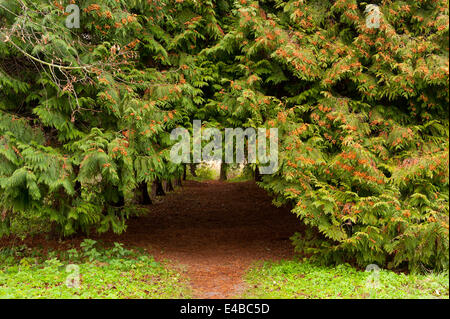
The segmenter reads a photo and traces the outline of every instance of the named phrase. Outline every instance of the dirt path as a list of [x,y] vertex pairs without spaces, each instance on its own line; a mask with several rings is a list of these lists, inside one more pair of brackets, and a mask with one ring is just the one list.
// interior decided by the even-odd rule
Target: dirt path
[[249,266],[257,261],[266,260],[276,260],[292,257],[294,252],[289,237],[301,228],[297,218],[285,208],[277,208],[272,205],[270,197],[252,182],[231,183],[214,181],[202,182],[186,181],[182,188],[164,197],[164,202],[149,206],[150,213],[145,216],[130,220],[127,232],[120,236],[112,234],[90,237],[108,242],[119,241],[129,246],[143,247],[158,260],[167,260],[184,269],[190,280],[194,293],[194,298],[237,298],[245,287],[242,277]]
[[275,260],[292,257],[293,251],[289,238],[300,227],[297,218],[286,209],[278,209],[272,205],[270,197],[252,182],[232,183],[211,181],[203,183],[188,181],[179,192],[170,194],[161,204],[150,206],[151,213],[131,223],[127,232],[122,239],[137,246],[147,247],[151,253],[158,258],[169,259],[185,266],[194,291],[194,297],[203,298],[229,298],[237,296],[244,288],[242,277],[246,269],[254,262],[260,260]]

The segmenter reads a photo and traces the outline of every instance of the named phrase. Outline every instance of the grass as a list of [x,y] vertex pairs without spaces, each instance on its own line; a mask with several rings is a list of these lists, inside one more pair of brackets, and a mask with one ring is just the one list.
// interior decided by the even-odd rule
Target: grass
[[197,176],[193,176],[189,168],[187,168],[186,175],[186,179],[189,180],[200,182],[202,182],[210,180],[218,180],[219,176],[219,173],[210,166],[207,164],[203,163],[197,166],[196,171],[195,171]]
[[240,174],[236,176],[231,178],[227,179],[227,182],[233,183],[240,182],[245,182],[254,180],[253,177],[245,175],[246,174]]
[[423,275],[410,274],[406,275],[384,270],[378,272],[367,272],[358,270],[348,265],[341,265],[333,267],[325,267],[306,262],[292,261],[268,262],[261,265],[253,267],[247,274],[245,279],[249,287],[243,294],[243,298],[266,298],[273,299],[277,298],[290,299],[337,299],[346,298],[355,299],[366,298],[389,299],[410,299],[449,298],[449,272],[444,273]]
[[[0,298],[44,298],[48,299],[77,298],[85,299],[92,298],[102,299],[107,298],[188,298],[192,295],[187,282],[181,274],[156,261],[144,251],[125,249],[121,244],[115,243],[114,247],[102,248],[96,241],[87,239],[81,244],[80,248],[61,251],[48,251],[32,249],[23,246],[0,249]],[[371,273],[355,269],[349,265],[340,265],[333,267],[326,267],[308,262],[292,261],[266,262],[250,269],[245,278],[248,288],[243,294],[243,298],[325,299],[356,298],[407,299],[449,298],[449,272],[423,275],[415,274],[401,274],[386,270]]]
[[[202,182],[212,180],[219,180],[220,171],[209,164],[205,163],[201,163],[196,169],[197,176],[193,177],[189,169],[187,170],[186,179],[195,181]],[[238,169],[233,169],[229,168],[227,173],[227,177],[226,182],[245,182],[250,180],[254,180],[252,176],[247,176],[250,174],[242,172]]]
[[[41,253],[34,250],[28,253],[26,257],[17,255],[17,251],[5,250],[0,251],[0,298],[37,298],[52,299],[79,298],[83,299],[92,298],[106,299],[107,298],[189,298],[190,292],[186,283],[179,273],[169,269],[146,254],[124,249],[121,245],[116,243],[114,248],[108,249],[102,249],[96,248],[95,241],[89,241],[79,250],[72,250],[60,252],[50,252],[44,257]],[[79,278],[79,284],[77,288],[77,278]],[[67,280],[72,286],[67,285]],[[70,264],[75,265],[66,267]]]

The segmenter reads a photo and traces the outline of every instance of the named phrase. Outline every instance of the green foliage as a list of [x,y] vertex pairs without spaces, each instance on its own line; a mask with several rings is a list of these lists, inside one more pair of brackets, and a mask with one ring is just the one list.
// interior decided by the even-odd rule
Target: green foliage
[[181,177],[182,167],[169,161],[170,130],[180,125],[191,129],[192,119],[200,119],[208,127],[277,127],[279,131],[279,171],[264,177],[260,185],[274,195],[276,204],[291,204],[294,212],[311,230],[313,238],[296,238],[297,249],[327,263],[354,261],[364,266],[373,262],[391,268],[407,266],[412,270],[448,269],[449,261],[449,156],[449,90],[448,1],[380,1],[380,29],[366,27],[365,2],[353,0],[229,1],[143,1],[76,1],[82,12],[82,28],[70,30],[64,26],[64,2],[0,0],[0,235],[9,233],[24,217],[49,224],[62,235],[92,231],[122,233],[126,228],[126,219],[136,212],[136,190],[141,184]]
[[64,7],[72,2],[25,1],[21,2],[2,0],[0,4],[0,134],[0,235],[16,231],[11,227],[25,213],[52,225],[54,231],[66,236],[81,231],[87,233],[93,229],[103,233],[109,230],[120,233],[126,229],[126,219],[137,212],[135,195],[138,184],[179,177],[182,173],[182,167],[169,162],[170,130],[178,125],[187,123],[203,100],[201,87],[207,85],[209,69],[196,65],[198,51],[210,41],[217,38],[220,31],[211,2],[186,1],[182,4],[171,1],[77,1],[82,14],[80,29],[67,29],[64,24]]
[[196,168],[196,174],[198,179],[201,180],[214,180],[218,178],[218,174],[217,170],[213,170],[215,169],[207,164],[203,163]]
[[238,167],[238,168],[234,170],[231,170],[230,177],[226,178],[228,182],[243,182],[250,181],[254,180],[254,173],[250,166],[246,166],[242,168]]
[[[164,265],[157,262],[150,256],[125,249],[120,243],[115,243],[113,248],[107,249],[100,247],[94,248],[95,241],[85,240],[82,244],[82,252],[73,249],[66,252],[61,251],[46,255],[40,254],[38,250],[27,251],[25,255],[19,251],[3,248],[0,252],[0,298],[98,298],[102,299],[117,298],[185,298],[189,296],[189,291],[186,284],[175,271],[167,269]],[[66,286],[66,279],[71,272],[67,264],[74,264],[79,267],[80,281],[79,288]]]
[[260,185],[274,195],[276,204],[291,204],[294,212],[314,233],[312,241],[298,235],[294,241],[298,250],[326,263],[354,261],[363,266],[374,262],[392,268],[408,265],[411,270],[448,269],[449,261],[448,211],[449,181],[449,132],[448,31],[448,3],[444,1],[385,1],[380,4],[381,15],[380,28],[371,30],[366,26],[363,2],[353,0],[325,1],[276,1],[277,5],[272,7],[267,1],[242,1],[234,7],[235,21],[218,45],[204,50],[205,56],[217,62],[223,88],[217,90],[215,101],[210,103],[222,111],[226,122],[232,125],[277,127],[279,131],[279,171],[271,176],[264,176]]
[[433,299],[437,298],[448,299],[449,295],[449,273],[432,273],[424,275],[400,274],[386,270],[381,270],[377,273],[358,270],[345,264],[334,267],[326,267],[306,262],[290,261],[282,261],[277,263],[267,263],[251,268],[246,277],[246,281],[249,287],[242,296],[249,298],[256,298],[311,299],[364,299],[368,298],[385,299]]

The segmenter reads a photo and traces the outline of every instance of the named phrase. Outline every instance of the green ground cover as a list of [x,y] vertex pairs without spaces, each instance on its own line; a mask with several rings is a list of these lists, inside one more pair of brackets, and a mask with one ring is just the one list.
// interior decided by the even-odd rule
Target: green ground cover
[[359,270],[345,264],[334,267],[324,267],[306,262],[290,261],[282,261],[280,262],[267,262],[253,268],[247,273],[246,280],[249,287],[243,296],[247,298],[298,298],[302,299],[319,298],[359,298],[408,299],[449,298],[449,272],[422,274],[403,274],[381,269],[378,273]]
[[[116,243],[114,247],[107,249],[96,248],[96,241],[86,240],[82,243],[82,250],[52,251],[45,254],[37,250],[21,252],[20,249],[1,249],[0,254],[0,298],[96,298],[188,298],[190,293],[186,281],[175,271],[167,268],[164,264],[157,262],[150,256],[144,252],[137,252],[123,248],[121,244]],[[76,278],[79,278],[79,287],[76,287]]]

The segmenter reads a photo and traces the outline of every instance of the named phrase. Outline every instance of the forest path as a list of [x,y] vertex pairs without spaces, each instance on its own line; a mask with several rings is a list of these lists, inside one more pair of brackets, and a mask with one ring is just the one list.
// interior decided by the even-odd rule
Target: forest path
[[150,214],[130,221],[127,232],[114,240],[145,248],[158,260],[168,260],[182,267],[189,278],[192,286],[194,298],[236,298],[245,288],[242,276],[254,262],[264,260],[276,260],[293,257],[294,252],[289,237],[301,229],[301,223],[288,209],[275,207],[271,202],[271,198],[253,182],[242,182],[234,183],[214,181],[198,182],[186,181],[181,188],[165,197],[162,203],[149,206]]
[[[257,261],[276,260],[292,258],[294,254],[293,246],[289,238],[297,231],[301,231],[302,226],[297,217],[286,208],[278,208],[273,205],[269,196],[253,182],[232,182],[209,181],[201,182],[185,181],[182,187],[162,197],[162,201],[148,206],[149,214],[130,219],[126,233],[117,235],[110,232],[100,235],[93,233],[89,238],[108,244],[115,242],[123,243],[125,247],[142,247],[158,261],[165,261],[182,272],[190,282],[194,298],[237,298],[246,288],[243,279],[246,270]],[[28,247],[39,246],[55,249],[76,247],[85,237],[80,235],[63,241],[53,240],[46,240],[39,236],[24,240]],[[4,238],[0,242],[0,246],[15,244]]]

